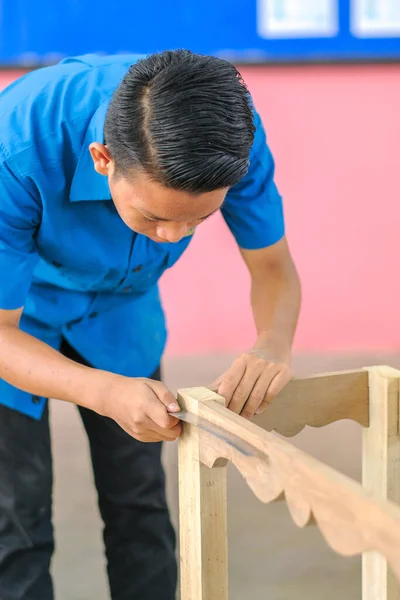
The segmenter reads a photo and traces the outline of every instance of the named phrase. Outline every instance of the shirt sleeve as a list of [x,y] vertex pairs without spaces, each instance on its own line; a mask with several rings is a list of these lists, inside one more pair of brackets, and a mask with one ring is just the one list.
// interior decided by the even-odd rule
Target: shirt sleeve
[[13,171],[7,163],[0,158],[0,309],[12,310],[23,307],[32,281],[33,270],[37,261],[35,238],[41,219],[41,210],[40,201],[34,196],[27,183]]
[[250,154],[250,163],[248,171],[244,178],[237,184],[231,188],[221,209],[222,215],[240,247],[244,249],[259,249],[272,245],[281,239],[285,232],[282,200],[274,181],[274,173],[275,167],[273,157],[267,143],[264,129],[259,114],[255,111],[254,121],[256,129],[254,142]]

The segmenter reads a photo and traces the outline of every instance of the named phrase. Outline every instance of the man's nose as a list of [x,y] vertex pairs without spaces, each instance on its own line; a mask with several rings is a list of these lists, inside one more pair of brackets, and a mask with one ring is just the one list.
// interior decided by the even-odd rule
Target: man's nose
[[172,243],[180,241],[186,235],[188,231],[188,227],[187,223],[168,223],[157,226],[157,236],[163,239],[168,242]]

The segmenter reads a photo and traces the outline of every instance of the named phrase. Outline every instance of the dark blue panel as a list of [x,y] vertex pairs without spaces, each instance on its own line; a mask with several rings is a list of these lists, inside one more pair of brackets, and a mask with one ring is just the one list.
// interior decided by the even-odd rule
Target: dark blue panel
[[129,51],[147,53],[168,48],[186,47],[199,52],[224,56],[237,60],[286,61],[377,59],[400,59],[400,38],[359,39],[350,35],[349,20],[349,0],[339,0],[340,33],[334,38],[302,38],[265,40],[258,36],[256,25],[256,0],[145,0],[141,3],[137,0],[99,0],[95,3],[87,0],[0,0],[0,64],[41,64],[55,61],[61,56],[95,52],[113,53]]

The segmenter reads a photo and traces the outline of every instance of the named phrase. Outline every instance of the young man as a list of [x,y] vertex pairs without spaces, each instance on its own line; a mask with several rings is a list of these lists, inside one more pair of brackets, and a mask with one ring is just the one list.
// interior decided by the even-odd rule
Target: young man
[[234,66],[225,61],[184,51],[168,51],[139,60],[137,56],[100,57],[91,55],[67,60],[24,76],[0,94],[0,457],[0,600],[52,600],[53,594],[49,568],[53,547],[51,516],[52,473],[47,398],[54,397],[77,404],[88,435],[104,531],[112,600],[174,600],[176,581],[174,538],[165,500],[160,441],[176,439],[181,429],[178,420],[168,414],[178,410],[174,397],[160,381],[160,362],[167,334],[156,282],[165,269],[172,266],[187,247],[195,230],[209,216],[220,209],[237,242],[252,279],[252,304],[258,335],[253,348],[241,355],[216,383],[230,409],[247,417],[261,411],[290,378],[291,346],[299,309],[300,295],[298,278],[285,241],[281,199],[273,181],[274,166],[260,119],[253,109],[247,89]]

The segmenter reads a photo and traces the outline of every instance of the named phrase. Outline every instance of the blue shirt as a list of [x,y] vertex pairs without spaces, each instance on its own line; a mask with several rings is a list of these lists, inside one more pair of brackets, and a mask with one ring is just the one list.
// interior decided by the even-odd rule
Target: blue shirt
[[[88,147],[91,142],[102,141],[106,110],[114,91],[128,69],[140,57],[133,55],[108,56],[87,55],[64,60],[58,65],[39,69],[22,77],[0,93],[0,309],[16,309],[24,306],[21,328],[58,350],[62,336],[95,367],[130,376],[149,376],[159,363],[166,341],[166,329],[157,283],[162,273],[176,262],[190,242],[190,236],[175,244],[155,242],[130,230],[119,217],[111,199],[107,178],[95,172]],[[278,241],[284,234],[282,202],[273,180],[274,165],[259,116],[255,113],[256,132],[248,174],[229,191],[221,212],[239,246],[246,249],[266,247]],[[0,403],[39,419],[47,399],[28,394],[0,380]]]

